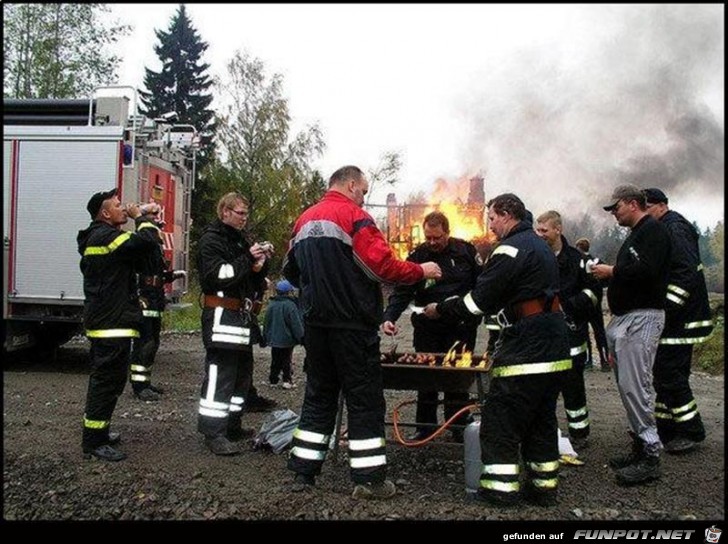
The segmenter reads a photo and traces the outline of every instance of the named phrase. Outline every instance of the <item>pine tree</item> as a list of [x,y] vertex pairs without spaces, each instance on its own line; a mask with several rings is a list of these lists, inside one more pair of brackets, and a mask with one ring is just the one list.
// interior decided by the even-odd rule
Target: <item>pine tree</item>
[[[144,83],[147,91],[140,90],[143,114],[153,118],[173,111],[178,115],[175,124],[188,124],[195,127],[200,138],[200,147],[197,152],[195,189],[192,196],[192,217],[199,217],[205,214],[201,208],[208,201],[206,195],[208,186],[206,168],[214,158],[215,148],[213,138],[216,127],[213,110],[209,109],[213,96],[208,90],[212,84],[211,79],[206,73],[210,65],[202,62],[201,57],[208,47],[207,43],[202,40],[187,14],[185,5],[181,4],[172,19],[167,31],[156,30],[156,35],[160,43],[154,46],[154,50],[162,62],[162,71],[156,72],[147,68]],[[197,229],[193,228],[192,237],[193,244],[197,237]]]

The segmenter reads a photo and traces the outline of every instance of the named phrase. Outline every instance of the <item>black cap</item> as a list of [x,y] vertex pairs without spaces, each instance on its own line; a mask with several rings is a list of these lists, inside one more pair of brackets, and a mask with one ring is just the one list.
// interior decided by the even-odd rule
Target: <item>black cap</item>
[[646,199],[646,203],[650,204],[663,203],[668,204],[668,199],[664,192],[657,188],[649,188],[644,190],[645,195]]
[[111,190],[104,192],[98,192],[93,195],[88,202],[86,207],[92,219],[95,219],[99,212],[102,206],[104,201],[111,198],[117,194],[117,189],[115,188]]

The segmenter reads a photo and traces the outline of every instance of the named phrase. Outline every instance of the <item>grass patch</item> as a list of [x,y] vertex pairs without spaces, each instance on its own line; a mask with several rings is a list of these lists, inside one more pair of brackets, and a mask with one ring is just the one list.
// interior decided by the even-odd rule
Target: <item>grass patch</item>
[[201,331],[201,308],[199,304],[199,287],[196,287],[182,297],[181,302],[185,307],[174,309],[170,308],[163,313],[162,322],[162,331],[184,332]]
[[725,356],[724,347],[724,315],[718,315],[713,318],[715,325],[714,331],[708,340],[700,344],[695,345],[693,352],[693,364],[695,369],[714,375],[722,374],[724,371],[724,360]]

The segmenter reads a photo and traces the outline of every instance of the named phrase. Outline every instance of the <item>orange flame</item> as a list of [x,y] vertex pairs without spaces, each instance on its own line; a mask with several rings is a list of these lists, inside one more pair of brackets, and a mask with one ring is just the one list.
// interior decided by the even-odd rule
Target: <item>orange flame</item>
[[420,204],[414,203],[400,206],[398,214],[389,215],[388,237],[391,247],[400,258],[406,258],[410,251],[425,241],[422,226],[423,218],[432,211],[440,211],[448,217],[450,228],[450,236],[473,242],[486,239],[490,235],[486,231],[484,202],[469,203],[471,182],[472,176],[466,175],[458,179],[450,181],[440,178],[435,181],[433,189],[425,203]]

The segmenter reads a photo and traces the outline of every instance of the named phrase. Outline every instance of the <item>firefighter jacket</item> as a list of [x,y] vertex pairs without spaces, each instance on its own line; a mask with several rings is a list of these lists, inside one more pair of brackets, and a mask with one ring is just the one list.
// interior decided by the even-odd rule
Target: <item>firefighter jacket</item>
[[[409,262],[422,263],[430,261],[437,263],[442,271],[442,277],[438,280],[421,280],[415,284],[397,286],[390,297],[384,315],[383,321],[396,322],[411,301],[416,308],[421,308],[432,302],[438,303],[452,296],[464,296],[473,288],[482,269],[477,258],[477,250],[471,243],[455,238],[450,238],[446,247],[441,252],[433,251],[427,243],[423,243],[413,250],[407,258]],[[442,329],[451,330],[454,323],[447,320],[431,320],[415,310],[412,315],[412,321],[415,326],[438,332]],[[480,316],[473,316],[463,321],[462,325],[476,327],[481,321]]]
[[105,222],[93,221],[87,229],[77,232],[78,251],[82,255],[80,266],[82,272],[85,298],[84,313],[84,324],[88,338],[139,337],[138,330],[142,317],[138,296],[135,270],[137,261],[158,248],[158,229],[152,222],[142,216],[135,220],[137,233],[120,230]]
[[417,264],[397,259],[371,216],[348,197],[336,191],[328,191],[320,201],[303,212],[296,222],[284,265],[284,276],[301,291],[301,307],[306,325],[365,330],[375,329],[380,325],[383,309],[383,299],[380,282],[414,284],[423,278],[422,267]]
[[168,269],[168,264],[164,257],[162,242],[160,238],[155,249],[148,253],[137,262],[137,266],[140,301],[144,317],[160,317],[166,304],[164,285],[174,280],[173,272]]
[[[563,313],[551,305],[559,291],[559,279],[557,262],[553,251],[533,230],[529,223],[522,221],[513,228],[492,253],[479,277],[473,290],[462,298],[451,298],[437,305],[438,312],[444,316],[490,315],[497,312],[502,329],[493,358],[492,376],[496,377],[556,372],[571,369],[572,363],[569,355],[568,330]],[[543,300],[544,311],[526,316],[519,316],[518,306],[534,299]]]
[[561,235],[562,248],[556,259],[558,264],[560,292],[558,296],[569,326],[569,335],[572,357],[586,351],[586,342],[588,342],[588,322],[596,312],[601,310],[600,305],[602,290],[597,280],[585,270],[584,257],[577,249],[569,245],[567,239]]
[[[203,299],[202,322],[203,345],[207,348],[216,348],[240,350],[251,350],[253,344],[258,341],[254,333],[258,328],[252,323],[258,319],[251,313],[256,291],[264,280],[268,266],[267,262],[259,272],[253,272],[254,259],[250,253],[251,244],[241,232],[217,219],[206,227],[198,243],[197,267]],[[239,304],[238,310],[220,306],[209,306],[205,301],[207,296],[216,297],[224,302]]]
[[623,315],[635,309],[664,309],[671,250],[670,238],[666,228],[651,216],[645,215],[633,228],[619,250],[607,291],[607,298],[611,312],[615,315]]
[[669,277],[666,296],[666,322],[660,344],[692,344],[704,342],[712,332],[713,328],[706,284],[698,246],[699,233],[681,214],[670,210],[660,218],[660,222],[667,227],[672,246]]

